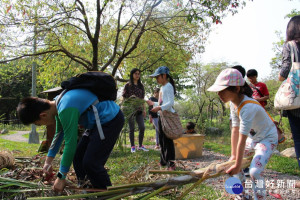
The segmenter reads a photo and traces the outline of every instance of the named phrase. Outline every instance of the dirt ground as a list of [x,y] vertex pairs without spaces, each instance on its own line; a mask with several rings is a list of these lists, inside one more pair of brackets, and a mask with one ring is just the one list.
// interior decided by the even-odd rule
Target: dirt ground
[[[294,188],[292,183],[296,181],[300,181],[300,175],[296,176],[282,173],[270,170],[269,168],[264,171],[264,175],[267,187],[267,200],[283,199],[286,200],[300,200],[300,188]],[[182,160],[177,160],[177,166],[184,169],[189,171],[197,169],[206,167],[213,162],[218,163],[222,163],[230,158],[226,156],[203,148],[203,153],[202,157],[196,159]],[[211,186],[223,192],[225,197],[226,196],[234,198],[233,194],[230,196],[225,190],[224,186],[225,182],[229,176],[223,176],[215,178],[209,179],[204,182],[206,185]],[[247,177],[247,181],[251,181]],[[246,188],[249,189],[249,187]]]

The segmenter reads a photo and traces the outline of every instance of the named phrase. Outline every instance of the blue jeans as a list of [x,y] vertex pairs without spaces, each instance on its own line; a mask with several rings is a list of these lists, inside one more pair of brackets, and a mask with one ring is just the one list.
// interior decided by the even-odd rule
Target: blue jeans
[[300,118],[293,115],[289,112],[288,113],[288,117],[291,129],[292,135],[293,137],[295,150],[298,163],[300,169]]

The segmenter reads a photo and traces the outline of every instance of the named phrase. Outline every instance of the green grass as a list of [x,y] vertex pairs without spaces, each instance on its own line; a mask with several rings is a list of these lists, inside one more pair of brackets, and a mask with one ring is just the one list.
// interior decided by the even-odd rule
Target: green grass
[[270,169],[274,170],[279,172],[286,173],[294,175],[300,175],[300,171],[297,160],[295,158],[291,158],[275,155],[273,155],[270,159],[267,165],[267,168]]
[[27,157],[29,156],[33,156],[37,154],[37,149],[38,151],[39,144],[29,144],[26,142],[15,142],[7,140],[0,138],[0,149],[1,151],[6,150],[14,152],[15,157],[23,156]]

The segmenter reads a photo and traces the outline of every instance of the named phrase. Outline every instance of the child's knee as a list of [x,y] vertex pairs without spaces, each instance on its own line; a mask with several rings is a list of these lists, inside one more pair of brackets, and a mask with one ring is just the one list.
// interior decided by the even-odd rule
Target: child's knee
[[262,170],[258,168],[250,168],[249,170],[249,174],[251,178],[255,180],[260,178],[261,176],[261,174]]

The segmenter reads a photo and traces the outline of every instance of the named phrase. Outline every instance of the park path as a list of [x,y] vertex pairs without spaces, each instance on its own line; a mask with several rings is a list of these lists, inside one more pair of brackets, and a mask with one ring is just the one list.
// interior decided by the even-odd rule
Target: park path
[[28,142],[28,138],[23,137],[23,135],[30,133],[30,131],[16,131],[18,132],[14,134],[4,135],[0,137],[3,139],[12,141],[21,142]]

